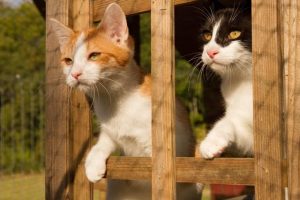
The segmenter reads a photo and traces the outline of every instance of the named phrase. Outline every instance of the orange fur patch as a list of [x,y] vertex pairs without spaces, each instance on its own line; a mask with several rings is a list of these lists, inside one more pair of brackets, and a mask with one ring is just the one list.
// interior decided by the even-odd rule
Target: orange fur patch
[[131,50],[128,48],[122,48],[122,47],[115,44],[109,39],[107,37],[104,33],[101,32],[101,29],[90,29],[85,32],[87,36],[86,40],[87,42],[87,50],[89,55],[92,52],[101,52],[100,60],[98,61],[102,62],[101,65],[104,62],[108,62],[109,61],[108,57],[113,57],[117,62],[119,66],[124,66],[128,63],[132,56],[131,54],[132,54]]
[[72,34],[68,42],[63,48],[61,54],[61,58],[63,58],[67,57],[71,58],[73,57],[73,53],[75,46],[77,40],[80,35],[80,33],[78,32],[74,32],[76,33]]
[[143,94],[147,96],[151,96],[152,92],[152,80],[150,75],[145,75],[143,78],[142,83],[140,89],[142,94]]

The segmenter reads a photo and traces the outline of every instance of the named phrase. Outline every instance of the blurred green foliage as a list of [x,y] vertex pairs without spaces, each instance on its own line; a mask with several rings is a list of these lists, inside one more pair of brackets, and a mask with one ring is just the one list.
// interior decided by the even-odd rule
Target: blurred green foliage
[[43,167],[43,125],[44,111],[43,98],[44,90],[43,86],[44,78],[45,54],[45,23],[32,3],[22,3],[19,7],[13,8],[0,5],[0,96],[0,172],[26,171],[37,170]]

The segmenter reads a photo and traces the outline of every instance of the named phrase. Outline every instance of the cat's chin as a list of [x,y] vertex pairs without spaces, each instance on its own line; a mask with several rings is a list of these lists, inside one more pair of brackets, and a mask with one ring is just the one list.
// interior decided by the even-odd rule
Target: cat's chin
[[79,90],[85,93],[88,93],[89,92],[91,87],[90,87],[86,85],[79,84],[77,87]]
[[83,93],[88,93],[89,92],[91,87],[90,86],[78,83],[71,85],[68,84],[70,88],[78,90],[77,89],[80,91],[85,92]]
[[213,62],[212,63],[208,65],[213,71],[220,75],[223,75],[226,71],[226,67],[228,66],[219,63]]

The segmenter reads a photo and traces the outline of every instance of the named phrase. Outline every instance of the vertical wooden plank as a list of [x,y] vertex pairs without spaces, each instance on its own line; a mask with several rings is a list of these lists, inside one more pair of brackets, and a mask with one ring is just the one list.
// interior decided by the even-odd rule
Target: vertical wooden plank
[[174,89],[175,85],[174,78],[175,65],[174,60],[174,28],[173,24],[174,16],[174,0],[151,0],[151,54],[152,68],[151,70],[153,79],[152,92],[152,166],[152,199],[158,200],[163,199],[169,200],[176,199],[176,181],[175,158],[175,131],[174,127],[175,105],[175,93]]
[[[88,102],[84,94],[77,90],[73,90],[72,95],[70,109],[70,122],[72,138],[71,137],[72,156],[71,160],[72,164],[73,180],[73,200],[87,200],[93,198],[93,186],[86,177],[84,163],[86,154],[91,146],[91,141],[90,137],[92,132],[91,115]],[[73,1],[72,13],[73,19],[73,29],[77,31],[81,31],[88,28],[92,25],[92,8],[92,2],[89,0],[83,0],[79,1]]]
[[69,186],[70,180],[69,167],[69,163],[67,159],[69,156],[69,111],[69,91],[64,82],[59,80],[62,75],[62,70],[59,63],[60,58],[59,45],[55,36],[51,29],[48,19],[51,18],[55,18],[67,25],[70,25],[71,19],[70,9],[71,1],[67,0],[55,1],[57,0],[47,0],[46,3],[47,16],[46,31],[47,35],[46,40],[46,88],[45,111],[46,116],[45,123],[45,130],[46,134],[45,138],[46,156],[45,154],[46,192],[46,200],[67,199],[71,197],[71,191]]
[[300,2],[296,0],[286,0],[284,6],[285,10],[289,13],[288,18],[288,28],[284,34],[288,34],[287,39],[285,42],[288,43],[288,49],[287,56],[285,60],[287,63],[287,113],[287,117],[288,149],[288,182],[289,200],[296,200],[300,199],[300,133],[300,76],[300,33]]
[[252,0],[252,7],[253,53],[253,76],[254,106],[254,117],[255,159],[256,163],[255,167],[256,175],[256,200],[263,200],[270,199],[275,200],[284,198],[283,173],[283,124],[283,68],[281,56],[280,25],[281,20],[280,11],[280,0]]

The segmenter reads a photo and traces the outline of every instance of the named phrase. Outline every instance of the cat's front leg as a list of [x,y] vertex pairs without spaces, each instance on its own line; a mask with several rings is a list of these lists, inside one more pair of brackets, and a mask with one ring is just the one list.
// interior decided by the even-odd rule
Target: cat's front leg
[[200,147],[200,152],[203,158],[207,159],[211,159],[215,157],[219,157],[229,145],[233,142],[234,136],[234,129],[233,125],[230,120],[229,120],[225,117],[222,118],[222,119],[218,121],[208,134],[205,139],[201,142]]
[[116,145],[106,133],[101,133],[99,137],[98,142],[93,146],[91,150],[88,154],[85,163],[85,169],[88,180],[94,183],[100,180],[105,175],[106,169],[106,161],[112,152],[116,149]]

